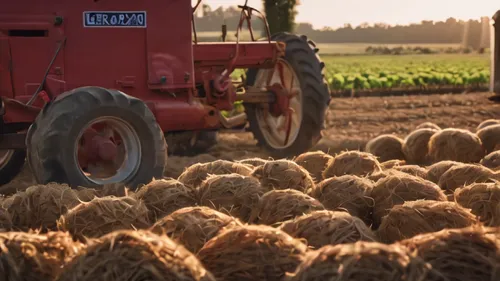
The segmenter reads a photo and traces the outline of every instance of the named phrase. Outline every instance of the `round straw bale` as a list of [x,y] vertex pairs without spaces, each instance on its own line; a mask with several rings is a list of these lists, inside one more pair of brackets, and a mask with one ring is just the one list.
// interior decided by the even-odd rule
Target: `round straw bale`
[[249,176],[252,172],[252,169],[248,165],[240,163],[223,160],[216,160],[216,161],[205,163],[198,163],[193,165],[189,167],[179,176],[178,180],[188,187],[197,188],[206,178],[209,174],[213,174],[217,175],[226,174],[237,173],[245,176]]
[[489,119],[480,123],[476,129],[476,131],[478,131],[482,129],[492,125],[496,125],[500,124],[500,120],[496,119]]
[[314,182],[307,170],[292,161],[284,160],[277,160],[273,161],[269,161],[262,166],[257,168],[253,171],[252,176],[256,177],[260,182],[262,186],[268,190],[277,189],[283,190],[284,189],[293,189],[305,192],[314,187]]
[[288,189],[286,190],[273,190],[266,193],[262,196],[257,207],[253,210],[249,220],[250,223],[268,225],[279,224],[287,220],[289,220],[301,215],[317,210],[324,210],[324,206],[317,200],[297,190]]
[[369,141],[366,145],[365,150],[369,153],[377,157],[380,162],[383,162],[395,159],[404,160],[404,155],[402,151],[403,140],[396,136],[388,134],[384,134],[374,138]]
[[482,145],[481,139],[476,135],[466,130],[449,128],[451,129],[445,129],[435,133],[429,140],[429,155],[434,162],[449,160],[465,163],[478,163],[485,155],[485,150]]
[[405,160],[401,160],[396,159],[392,160],[386,161],[380,164],[382,170],[386,170],[391,169],[394,167],[399,166],[406,165],[406,161]]
[[314,188],[310,193],[311,196],[321,202],[326,209],[331,210],[345,210],[353,216],[355,216],[363,220],[366,224],[371,225],[372,215],[371,215],[374,202],[370,195],[373,188],[373,182],[367,179],[352,175],[345,175],[343,176],[330,178],[323,181]]
[[260,197],[268,190],[264,189],[256,178],[244,176],[237,174],[230,174],[226,175],[212,175],[207,178],[198,189],[198,196],[200,204],[220,211],[226,213],[243,221],[247,222],[253,209],[257,207]]
[[500,150],[498,150],[493,152],[492,152],[483,158],[480,163],[483,166],[493,170],[496,171],[500,170]]
[[423,123],[422,123],[415,128],[415,130],[424,129],[428,129],[441,130],[441,127],[440,127],[434,123],[430,122],[425,122]]
[[78,199],[83,202],[88,202],[95,198],[96,197],[101,197],[101,195],[97,189],[92,188],[78,187],[78,188],[74,190],[77,195]]
[[268,226],[256,225],[234,227],[222,232],[207,242],[199,252],[198,257],[208,270],[214,274],[217,280],[234,281],[282,280],[286,273],[293,272],[302,260],[307,249],[306,245],[282,231]]
[[132,197],[138,200],[142,200],[145,204],[149,211],[149,220],[153,222],[177,210],[182,208],[196,205],[195,191],[185,186],[180,181],[171,178],[155,180],[141,187]]
[[358,241],[377,241],[377,238],[370,228],[360,219],[345,212],[333,211],[315,211],[286,222],[281,225],[280,229],[291,235],[293,237],[306,240],[309,246],[316,248],[320,248],[326,245],[331,245],[352,243]]
[[53,183],[45,185],[38,185],[32,186],[22,192],[19,192],[4,200],[3,205],[8,211],[12,220],[13,229],[24,231],[39,229],[43,231],[53,230],[57,230],[57,221],[61,215],[65,214],[69,209],[77,205],[79,202],[77,195],[68,185],[64,185]]
[[378,172],[382,170],[378,161],[372,154],[364,152],[354,151],[348,151],[340,154],[336,156],[328,163],[326,168],[323,174],[323,178],[326,179],[331,177],[340,176],[344,175],[349,174],[360,176],[366,176]]
[[254,167],[258,167],[264,165],[267,161],[267,160],[257,157],[253,157],[255,158],[250,158],[237,161],[239,163],[249,165]]
[[294,160],[296,163],[306,169],[311,175],[315,182],[319,182],[323,179],[322,174],[328,162],[334,157],[321,151],[315,151],[313,152],[307,152],[300,155],[296,158]]
[[117,230],[128,229],[135,229],[148,228],[150,225],[148,217],[148,210],[142,201],[129,197],[119,197],[108,196],[100,198],[95,198],[89,202],[83,202],[78,205],[59,218],[58,225],[61,230],[70,232],[77,239],[85,240],[87,238],[97,238],[101,236]]
[[454,195],[454,197],[457,203],[466,208],[471,209],[472,213],[479,217],[479,218],[486,226],[500,226],[500,217],[497,217],[500,213],[497,214],[497,210],[500,206],[500,183],[476,183],[465,187],[456,189]]
[[439,130],[426,128],[422,128],[414,131],[409,134],[405,139],[402,148],[405,158],[409,164],[425,165],[430,163],[431,159],[429,155],[429,148],[428,146],[430,138]]
[[480,130],[476,133],[479,138],[480,138],[484,148],[485,149],[487,154],[500,149],[500,124],[496,125],[492,125],[484,128]]
[[115,182],[117,183],[113,183],[105,184],[99,188],[97,192],[99,197],[113,196],[118,197],[122,197],[130,195],[133,193],[125,184],[120,182]]
[[378,230],[378,235],[383,242],[392,243],[424,233],[436,232],[446,228],[462,228],[476,224],[476,217],[468,210],[453,202],[446,202],[430,200],[418,200],[416,201],[407,201],[402,205],[394,206],[387,216],[383,217],[382,222]]
[[371,195],[374,201],[373,215],[374,225],[376,229],[379,226],[383,217],[389,213],[390,209],[397,205],[401,205],[406,201],[412,201],[420,199],[443,201],[447,201],[447,198],[442,190],[435,184],[429,181],[413,176],[405,174],[394,174],[386,177],[378,181],[374,186]]
[[213,275],[208,272],[193,254],[167,237],[157,235],[148,231],[132,231],[120,230],[106,235],[91,242],[85,253],[76,256],[68,265],[57,281],[100,281],[123,280],[173,281],[179,280],[188,281],[215,281]]
[[435,163],[427,168],[427,179],[437,184],[439,183],[439,180],[442,175],[443,174],[452,167],[463,164],[459,162],[446,160]]
[[401,166],[397,166],[393,168],[395,170],[401,172],[418,177],[423,179],[427,179],[427,169],[424,168],[417,165],[403,165]]
[[448,192],[453,193],[455,189],[461,187],[474,183],[480,183],[491,182],[497,177],[493,171],[487,168],[480,165],[470,164],[460,164],[452,167],[441,176],[438,185],[444,190]]
[[383,178],[393,175],[403,175],[408,174],[403,172],[395,170],[396,169],[386,169],[388,170],[381,171],[370,175],[366,177],[368,179],[374,182],[376,182]]
[[181,244],[187,249],[193,253],[197,253],[203,246],[206,242],[218,234],[223,229],[230,228],[238,225],[242,225],[240,221],[230,216],[210,208],[202,206],[203,207],[188,207],[180,209],[161,219],[155,223],[151,229],[155,233],[160,234],[164,234]]
[[44,281],[52,281],[59,274],[66,263],[83,249],[83,245],[73,241],[71,236],[67,233],[61,232],[49,232],[45,234],[41,234],[21,232],[10,232],[6,233],[0,233],[0,274],[2,280],[7,281],[35,280]]
[[444,281],[435,270],[431,269],[421,258],[415,257],[408,252],[405,248],[399,245],[386,245],[374,242],[359,241],[351,244],[333,246],[329,245],[325,246],[318,250],[308,252],[305,257],[303,262],[298,266],[295,272],[287,277],[284,281],[322,281],[327,280],[350,281],[372,281],[376,280],[393,281],[419,281],[423,280],[428,281]]
[[447,229],[437,232],[419,235],[401,242],[401,243],[428,263],[436,270],[440,272],[448,280],[466,281],[479,280],[500,280],[500,244],[486,234],[483,228],[478,226],[461,229]]

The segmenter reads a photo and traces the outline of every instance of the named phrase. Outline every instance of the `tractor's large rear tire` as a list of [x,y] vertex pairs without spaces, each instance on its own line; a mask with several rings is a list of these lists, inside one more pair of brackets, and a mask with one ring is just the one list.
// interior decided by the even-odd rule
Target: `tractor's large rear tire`
[[[146,184],[154,178],[162,178],[166,162],[166,145],[163,133],[150,109],[140,100],[116,90],[110,90],[98,87],[81,87],[61,95],[43,109],[30,129],[27,140],[27,152],[30,166],[37,181],[43,184],[52,182],[66,183],[73,187],[81,186],[86,187],[95,187],[119,182],[133,189],[142,184]],[[116,125],[117,130],[124,132],[121,138],[124,145],[129,144],[130,149],[126,150],[122,167],[125,167],[119,177],[111,177],[111,179],[97,180],[84,173],[79,165],[77,145],[83,131],[95,120],[108,120]]]
[[[324,70],[325,64],[320,60],[317,49],[315,44],[305,36],[296,35],[287,33],[279,33],[272,36],[272,40],[286,43],[286,50],[284,60],[294,72],[300,86],[296,86],[301,90],[300,101],[300,109],[301,115],[299,124],[287,143],[282,145],[276,143],[270,135],[272,134],[264,132],[262,121],[259,111],[262,105],[254,104],[245,104],[245,109],[248,117],[250,129],[259,144],[263,146],[269,151],[271,155],[277,158],[284,158],[294,156],[302,153],[308,150],[320,140],[321,136],[321,131],[324,127],[324,120],[326,111],[330,102],[330,95],[328,85],[324,76]],[[251,86],[255,86],[259,79],[259,72],[267,70],[249,69],[247,73],[247,85]]]

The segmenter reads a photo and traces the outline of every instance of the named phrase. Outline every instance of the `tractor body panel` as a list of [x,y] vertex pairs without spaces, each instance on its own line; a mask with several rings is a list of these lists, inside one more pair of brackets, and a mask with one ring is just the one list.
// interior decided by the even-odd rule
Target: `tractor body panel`
[[[220,127],[218,110],[230,108],[235,97],[234,89],[230,88],[215,96],[211,95],[211,81],[219,77],[221,72],[227,68],[262,67],[273,67],[278,55],[278,47],[275,42],[215,43],[192,43],[192,9],[190,0],[155,0],[145,1],[123,0],[92,0],[72,1],[50,0],[44,1],[20,0],[5,5],[0,12],[0,94],[4,102],[5,112],[3,119],[5,123],[31,123],[45,102],[63,93],[82,86],[96,86],[118,90],[142,100],[151,108],[161,128],[166,131],[212,129]],[[48,73],[41,89],[48,96],[44,102],[43,96],[37,98],[33,104],[26,105],[41,84],[48,69]],[[56,56],[59,44],[64,44]]]

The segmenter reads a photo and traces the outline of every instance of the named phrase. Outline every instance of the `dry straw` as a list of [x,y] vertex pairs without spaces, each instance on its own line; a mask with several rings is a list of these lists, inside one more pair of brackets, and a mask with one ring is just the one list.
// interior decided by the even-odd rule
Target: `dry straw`
[[382,171],[372,174],[367,177],[366,178],[374,182],[378,182],[380,180],[389,176],[398,175],[407,175],[409,174],[393,169],[388,169],[383,171]]
[[366,176],[378,172],[382,171],[380,164],[376,158],[376,157],[369,153],[357,151],[348,151],[340,154],[334,157],[327,165],[327,167],[323,173],[323,178],[327,179],[327,178],[349,174],[360,176]]
[[59,228],[64,231],[69,231],[75,238],[83,240],[87,238],[96,238],[117,230],[128,229],[135,229],[148,228],[150,225],[148,218],[148,210],[143,202],[130,197],[118,197],[106,196],[108,197],[96,198],[89,202],[85,202],[81,203],[60,218],[58,222]]
[[178,210],[156,222],[154,226],[151,229],[154,233],[166,235],[184,246],[193,253],[197,253],[207,241],[215,236],[223,229],[241,225],[241,222],[230,216],[207,207],[187,207]]
[[423,129],[427,128],[428,129],[441,130],[441,127],[440,127],[434,123],[430,122],[425,122],[421,124],[416,127],[415,130]]
[[423,179],[427,179],[427,169],[424,168],[417,165],[404,165],[402,166],[397,166],[393,168],[395,170],[401,172],[418,177]]
[[210,207],[240,219],[241,220],[247,222],[253,209],[255,209],[258,203],[260,198],[267,190],[261,186],[260,182],[256,178],[244,176],[237,174],[230,174],[226,175],[212,175],[207,178],[198,189],[198,197],[201,205]]
[[476,129],[476,131],[478,131],[489,126],[496,125],[500,124],[500,120],[496,119],[489,119],[480,123]]
[[213,273],[217,280],[234,281],[247,281],[281,280],[287,272],[293,272],[303,259],[307,249],[306,245],[282,231],[268,226],[259,226],[253,225],[235,227],[223,232],[207,242],[198,254],[198,257],[208,270]]
[[450,229],[455,228],[461,228],[470,226],[476,223],[476,217],[468,210],[453,202],[445,202],[429,200],[420,200],[416,201],[410,201],[406,202],[402,205],[394,206],[390,211],[388,215],[384,217],[378,230],[378,234],[382,242],[391,243],[412,237],[419,234],[436,232],[446,228]]
[[257,168],[253,171],[252,175],[259,180],[262,186],[268,190],[277,189],[283,190],[284,189],[295,189],[304,192],[314,187],[314,182],[307,170],[292,161],[284,160],[276,160],[274,161],[269,161],[264,165]]
[[360,241],[377,241],[377,238],[370,228],[360,219],[345,212],[335,211],[323,211],[316,211],[306,215],[298,217],[292,220],[285,222],[279,228],[293,237],[306,240],[308,245],[317,249],[323,246],[328,245],[345,244]]
[[69,234],[62,232],[50,232],[43,234],[20,232],[10,232],[6,233],[0,233],[0,275],[4,281],[17,281],[28,280],[50,281],[54,280],[68,261],[83,249],[83,245],[77,242],[74,242]]
[[431,182],[414,176],[403,174],[398,175],[391,175],[378,181],[373,188],[371,195],[374,201],[373,217],[375,229],[379,226],[384,216],[387,215],[392,208],[397,205],[401,205],[406,201],[412,201],[420,199],[442,201],[448,200],[442,190],[435,184]]
[[483,158],[480,163],[483,166],[493,170],[496,171],[500,170],[500,150],[498,150],[493,152],[492,152]]
[[401,160],[395,159],[393,160],[386,161],[380,164],[380,168],[381,166],[382,170],[386,170],[391,169],[397,166],[407,165],[405,160]]
[[462,163],[454,161],[446,160],[445,161],[441,161],[436,163],[432,165],[427,168],[427,179],[437,184],[438,184],[440,179],[442,175],[452,167],[459,165],[463,164]]
[[261,158],[255,157],[253,158],[249,158],[237,161],[239,163],[249,165],[253,167],[258,167],[263,165],[268,161],[266,160]]
[[494,125],[488,126],[480,130],[476,133],[479,138],[480,138],[484,148],[485,148],[487,154],[500,149],[500,124],[496,124],[498,125]]
[[330,178],[317,185],[309,194],[314,198],[321,202],[326,209],[331,210],[345,210],[354,216],[358,217],[363,220],[366,224],[370,225],[372,218],[372,212],[374,204],[371,194],[373,187],[373,182],[367,179],[351,175],[345,175],[343,176]]
[[379,136],[372,139],[367,143],[365,148],[366,152],[370,153],[376,156],[380,162],[383,162],[395,159],[404,160],[404,155],[402,149],[403,144],[403,140],[396,136],[388,134],[384,134]]
[[426,128],[422,128],[414,131],[409,134],[405,139],[402,148],[406,160],[408,164],[425,165],[429,164],[431,161],[429,154],[429,148],[428,146],[430,138],[439,130]]
[[315,151],[311,152],[307,152],[300,155],[296,158],[294,160],[296,163],[306,169],[312,177],[316,183],[323,180],[322,174],[326,167],[327,163],[333,159],[332,156],[321,151]]
[[189,187],[197,188],[207,177],[208,175],[213,174],[217,175],[226,174],[237,173],[245,176],[249,176],[252,172],[252,170],[249,166],[245,164],[237,163],[225,160],[216,160],[216,161],[205,163],[198,163],[186,168],[184,172],[179,176],[178,180],[184,184]]
[[101,197],[101,195],[97,189],[91,188],[79,187],[75,189],[74,190],[77,195],[78,199],[82,202],[88,202],[97,197]]
[[155,180],[146,185],[141,187],[132,197],[138,200],[142,200],[149,211],[149,220],[153,222],[179,209],[186,207],[193,206],[197,203],[194,190],[187,187],[176,179],[166,178],[168,179]]
[[367,242],[362,241],[351,244],[331,246],[325,246],[318,250],[309,252],[305,257],[304,261],[300,264],[296,271],[288,276],[284,281],[322,281],[327,280],[350,281],[403,281],[445,281],[441,277],[439,273],[434,270],[420,258],[412,256],[405,248],[398,245],[386,245],[374,242]]
[[4,232],[11,231],[12,229],[12,220],[11,216],[6,208],[2,207],[0,207],[0,232]]
[[324,210],[324,206],[317,200],[297,190],[288,189],[286,190],[272,190],[263,195],[257,206],[253,211],[249,220],[249,223],[269,225],[279,224],[287,220],[289,220],[301,215],[317,210]]
[[495,178],[499,177],[491,170],[482,166],[473,164],[460,164],[452,167],[445,172],[440,178],[438,185],[444,190],[452,194],[457,188],[466,186],[473,183],[477,183],[492,182]]
[[439,131],[432,136],[429,141],[429,155],[434,162],[449,160],[465,163],[479,163],[481,159],[485,156],[485,150],[482,145],[481,139],[476,135],[467,130],[459,129],[450,129],[452,128]]
[[459,281],[486,280],[500,280],[500,244],[489,236],[483,228],[476,226],[463,229],[446,229],[439,232],[430,233],[417,236],[402,242],[408,249],[416,254],[427,262],[435,269],[445,276],[447,280]]
[[125,231],[121,230],[107,235],[90,243],[86,252],[74,258],[68,265],[57,281],[105,281],[116,280],[139,281],[147,280],[152,281],[215,281],[214,277],[208,272],[192,253],[165,236],[160,236],[147,231]]
[[479,217],[480,220],[487,226],[500,226],[500,183],[477,183],[461,188],[455,189],[454,197],[457,203],[466,208],[471,209],[472,213]]
[[14,229],[23,231],[27,231],[31,229],[45,231],[57,229],[57,221],[61,215],[65,214],[69,209],[77,205],[79,202],[77,195],[68,185],[64,185],[53,183],[45,185],[38,185],[32,186],[22,192],[17,193],[4,200],[3,205],[8,211],[10,215],[12,223]]

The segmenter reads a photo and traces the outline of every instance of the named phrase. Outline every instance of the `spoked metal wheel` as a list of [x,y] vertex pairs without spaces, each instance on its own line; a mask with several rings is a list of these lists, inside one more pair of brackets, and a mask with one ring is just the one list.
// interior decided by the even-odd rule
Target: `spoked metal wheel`
[[75,159],[77,159],[81,171],[88,180],[96,184],[101,185],[109,183],[124,182],[138,171],[141,161],[141,143],[138,135],[131,125],[122,119],[110,116],[104,116],[90,121],[84,128],[78,137],[75,146]]
[[256,114],[258,125],[268,145],[276,149],[281,149],[289,147],[296,139],[300,130],[302,119],[302,92],[300,82],[295,71],[288,62],[280,58],[274,69],[267,69],[259,71],[254,85],[263,90],[270,90],[276,93],[277,101],[273,104],[260,104],[256,109]]
[[317,54],[317,49],[312,41],[308,40],[306,36],[287,33],[279,33],[272,36],[272,40],[285,43],[285,54],[277,61],[274,69],[251,68],[247,72],[246,87],[255,87],[265,91],[272,92],[276,98],[271,104],[256,104],[248,103],[244,104],[250,129],[259,145],[263,146],[273,158],[286,158],[298,155],[308,150],[319,141],[324,124],[325,113],[330,101],[330,96],[326,82],[323,76],[324,65]]

